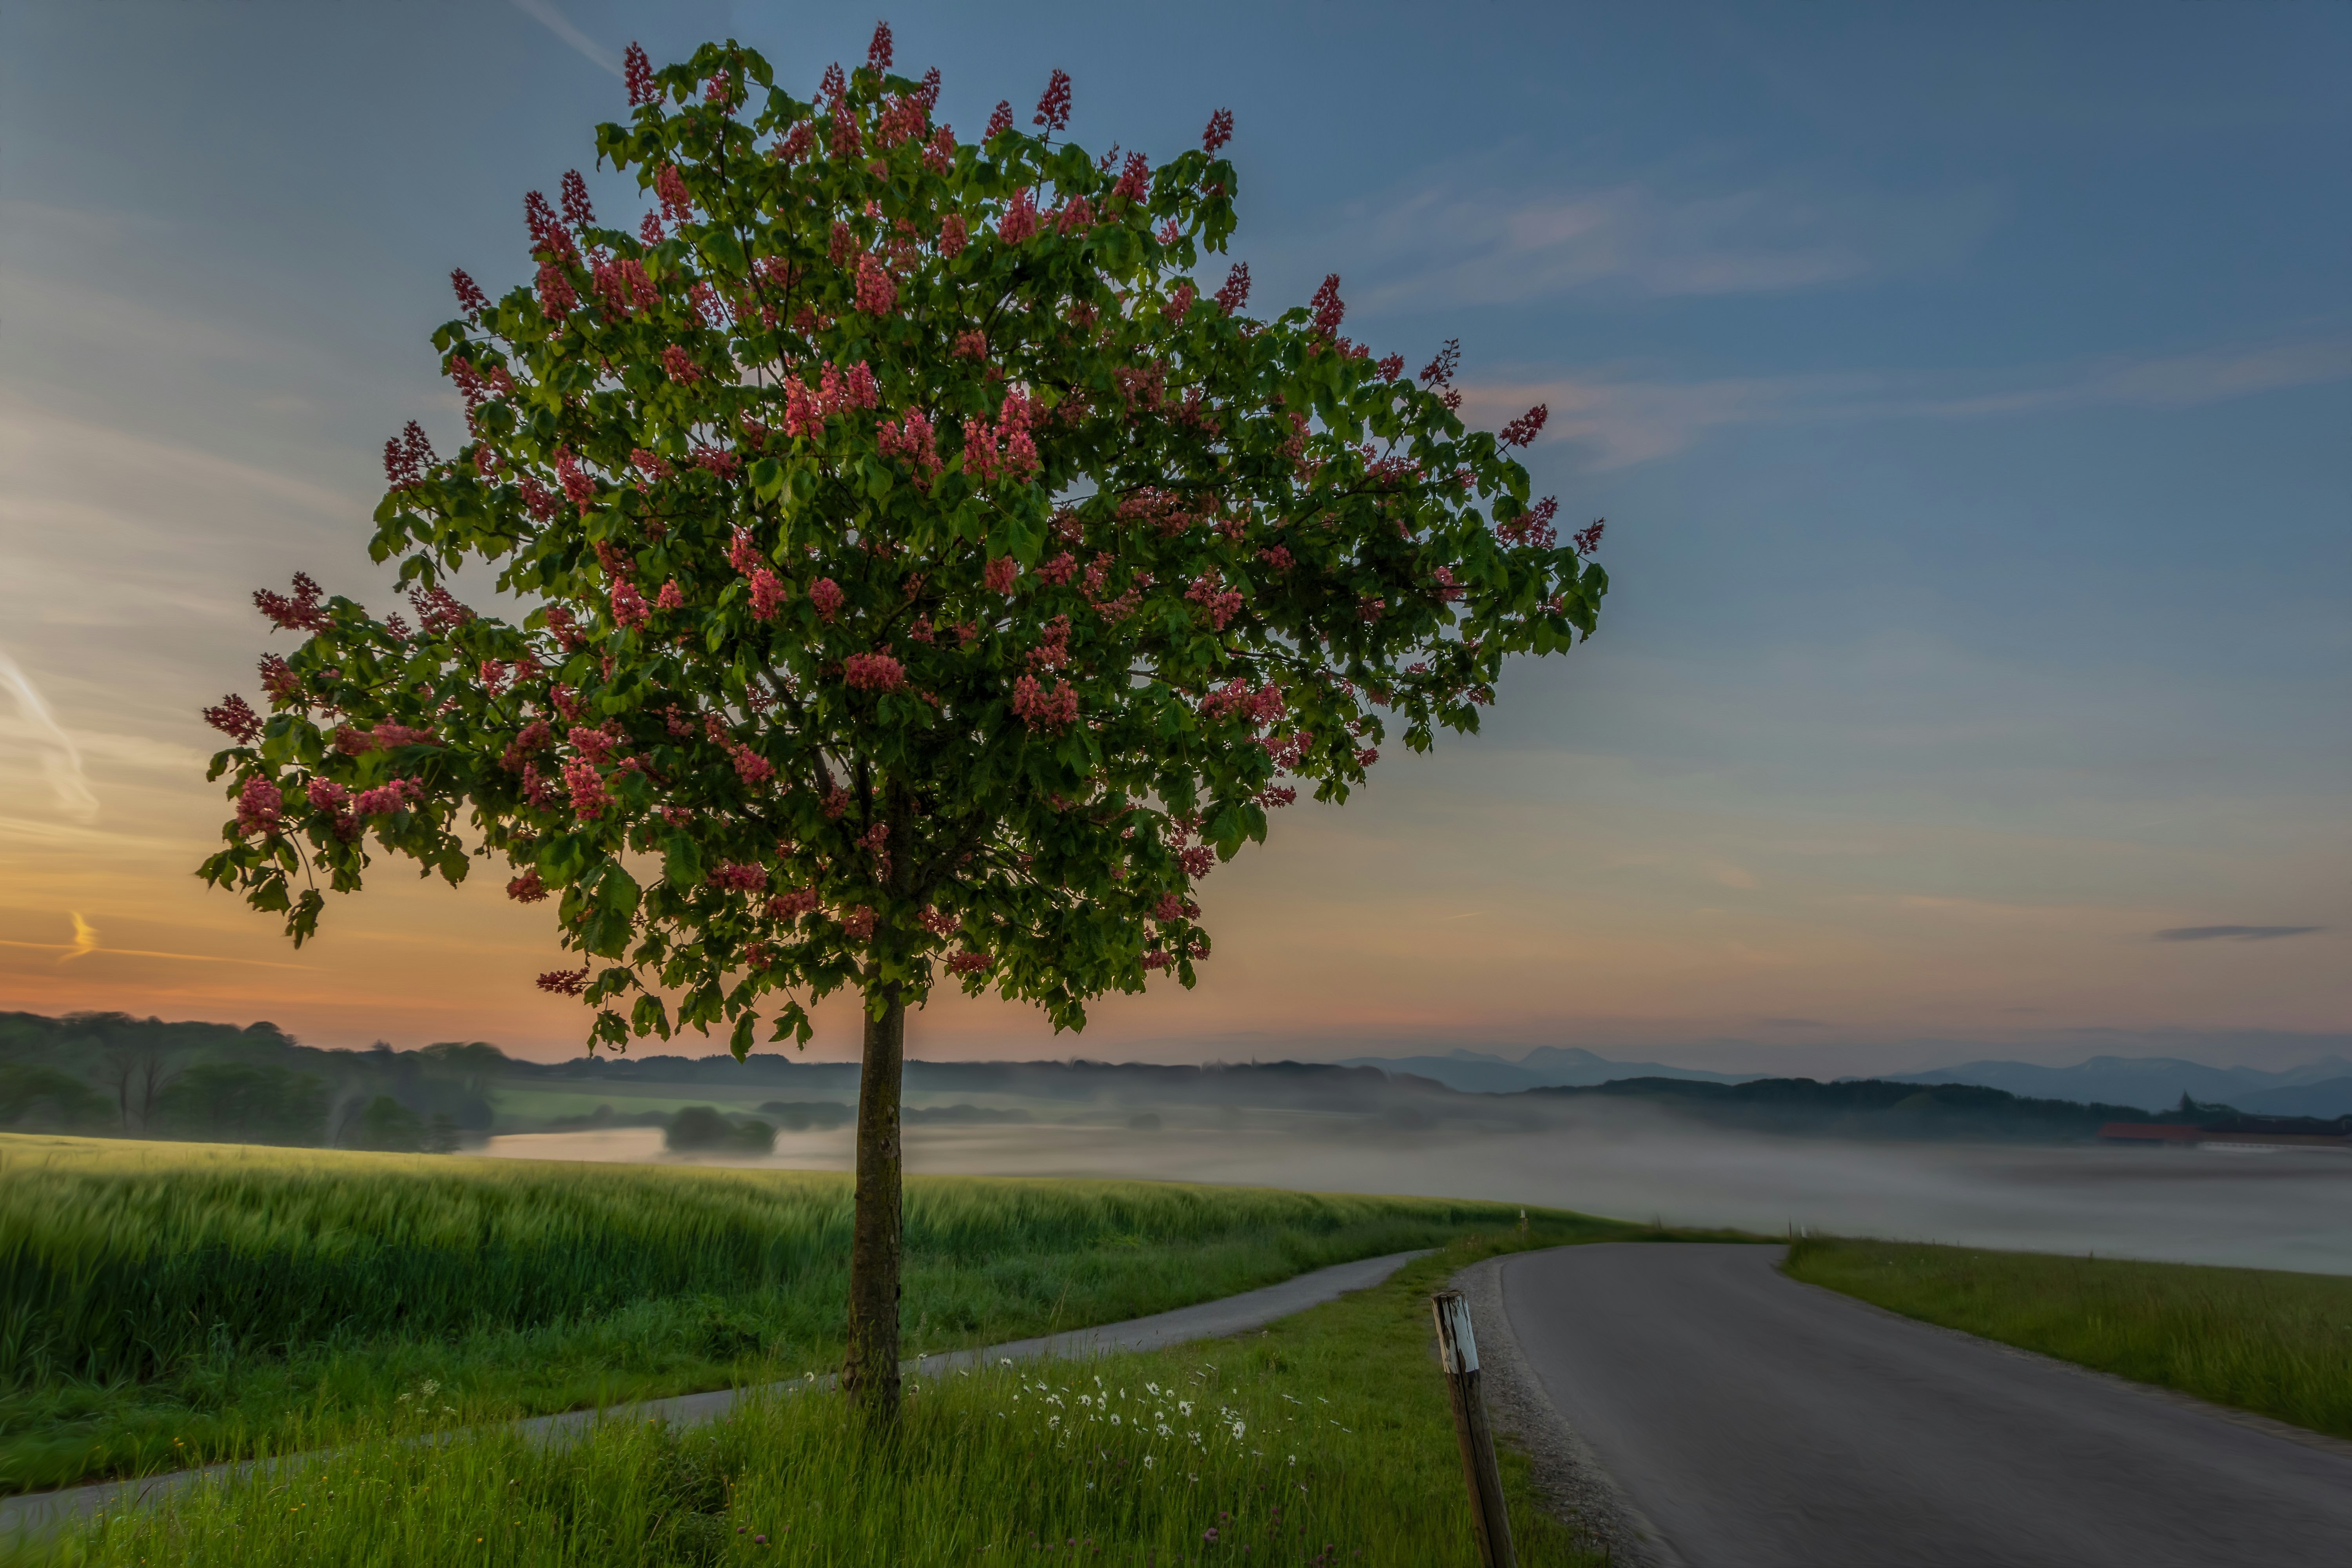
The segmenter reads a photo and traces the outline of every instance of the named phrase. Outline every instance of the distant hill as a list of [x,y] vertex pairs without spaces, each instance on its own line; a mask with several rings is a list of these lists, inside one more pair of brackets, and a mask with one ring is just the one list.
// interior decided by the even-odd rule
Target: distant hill
[[1364,1056],[1344,1058],[1338,1065],[1412,1074],[1468,1093],[1512,1093],[1537,1088],[1596,1085],[1616,1079],[1660,1078],[1723,1083],[1745,1082],[1766,1075],[1728,1075],[1651,1062],[1617,1061],[1579,1047],[1538,1047],[1515,1061],[1500,1056],[1457,1048],[1444,1054],[1389,1058]]
[[2257,1114],[2331,1118],[2352,1112],[2352,1061],[2335,1054],[2294,1068],[2275,1072],[2242,1067],[2217,1068],[2179,1058],[2098,1056],[2072,1067],[2057,1068],[2005,1060],[1978,1060],[1917,1073],[1884,1075],[1886,1081],[1928,1084],[1974,1084],[2032,1098],[2111,1102],[2155,1107],[2176,1105],[2184,1092],[2199,1102],[2224,1103]]
[[1997,1089],[1964,1084],[1921,1085],[1908,1080],[1772,1079],[1731,1085],[1656,1078],[1620,1080],[1596,1086],[1528,1090],[1522,1098],[1543,1102],[1638,1100],[1701,1121],[1753,1131],[1813,1137],[2046,1142],[2091,1139],[2104,1122],[2155,1121],[2202,1127],[2216,1132],[2346,1135],[2352,1120],[2264,1119],[2236,1114],[2228,1107],[2211,1105],[2154,1113],[2135,1106],[2022,1097]]

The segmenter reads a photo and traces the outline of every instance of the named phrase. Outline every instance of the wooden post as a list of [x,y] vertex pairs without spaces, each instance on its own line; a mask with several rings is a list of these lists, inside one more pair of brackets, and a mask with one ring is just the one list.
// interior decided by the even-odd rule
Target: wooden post
[[1431,1297],[1441,1363],[1446,1382],[1469,1491],[1475,1538],[1484,1568],[1517,1568],[1499,1471],[1480,1381],[1479,1364],[1467,1302],[1460,1291],[1448,1289]]

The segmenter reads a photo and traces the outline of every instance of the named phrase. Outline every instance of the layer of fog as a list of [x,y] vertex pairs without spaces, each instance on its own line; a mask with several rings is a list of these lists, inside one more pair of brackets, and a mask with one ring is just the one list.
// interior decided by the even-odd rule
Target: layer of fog
[[[1138,1130],[1119,1121],[908,1127],[907,1166],[912,1173],[1129,1177],[1329,1191],[1477,1198],[1567,1208],[1635,1220],[1784,1233],[1791,1225],[1846,1235],[2352,1274],[2352,1155],[2325,1151],[2242,1153],[2093,1145],[1872,1142],[1761,1135],[1710,1129],[1633,1105],[1581,1110],[1542,1130],[1372,1128],[1360,1120],[1251,1110]],[[535,1159],[687,1163],[664,1152],[658,1129],[635,1128],[494,1137],[488,1153]],[[818,1170],[848,1169],[851,1141],[846,1129],[781,1133],[769,1158],[712,1158],[700,1163]]]

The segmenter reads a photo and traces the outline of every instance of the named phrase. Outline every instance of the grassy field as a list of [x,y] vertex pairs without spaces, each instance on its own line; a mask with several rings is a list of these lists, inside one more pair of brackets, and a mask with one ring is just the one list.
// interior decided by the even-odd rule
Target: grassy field
[[[467,1423],[785,1377],[838,1361],[849,1220],[848,1178],[834,1173],[539,1163],[0,1136],[0,1489],[21,1490],[268,1451],[375,1421],[420,1385]],[[1126,1183],[917,1178],[908,1184],[907,1351],[947,1350],[1136,1316],[1246,1289],[1333,1262],[1444,1242],[1517,1223],[1508,1205]],[[1631,1226],[1538,1212],[1533,1234],[1560,1241],[1640,1235]]]
[[[1160,1565],[1239,1560],[1258,1563],[1441,1568],[1475,1562],[1459,1459],[1433,1357],[1425,1294],[1457,1268],[1513,1246],[1551,1244],[1574,1228],[1556,1224],[1551,1234],[1458,1240],[1388,1283],[1239,1339],[1087,1363],[1046,1363],[916,1384],[898,1435],[877,1442],[848,1425],[839,1400],[820,1393],[770,1399],[728,1423],[678,1436],[654,1425],[613,1425],[572,1450],[538,1451],[499,1431],[425,1446],[406,1440],[447,1415],[394,1416],[331,1459],[198,1492],[58,1542],[47,1560],[86,1564],[562,1564],[569,1568],[645,1563],[965,1564],[1048,1559]],[[1504,1464],[1520,1561],[1532,1568],[1598,1563],[1574,1532],[1535,1510],[1525,1460],[1507,1452]]]
[[1791,1246],[1786,1268],[1794,1276],[1909,1316],[2338,1436],[2352,1438],[2352,1278],[1843,1239],[1808,1238]]

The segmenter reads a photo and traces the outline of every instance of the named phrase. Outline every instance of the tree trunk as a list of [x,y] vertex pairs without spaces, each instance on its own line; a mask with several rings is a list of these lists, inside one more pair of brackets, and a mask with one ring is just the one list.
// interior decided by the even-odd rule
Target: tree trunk
[[901,1093],[906,1007],[898,988],[886,988],[879,1017],[869,1004],[866,1018],[858,1111],[846,1358],[842,1380],[853,1404],[866,1415],[886,1421],[895,1417],[899,1398],[899,1312],[902,1210]]

